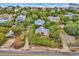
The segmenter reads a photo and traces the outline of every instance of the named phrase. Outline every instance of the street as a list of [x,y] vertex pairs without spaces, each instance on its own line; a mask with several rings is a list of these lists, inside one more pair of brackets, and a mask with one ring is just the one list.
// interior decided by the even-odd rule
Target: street
[[27,50],[24,50],[20,51],[0,51],[0,56],[78,56],[79,54],[78,52],[63,52],[51,51],[33,51]]

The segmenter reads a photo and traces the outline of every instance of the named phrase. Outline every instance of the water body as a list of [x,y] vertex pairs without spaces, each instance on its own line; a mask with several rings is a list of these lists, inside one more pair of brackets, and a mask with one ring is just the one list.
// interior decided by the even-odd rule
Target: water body
[[69,3],[0,3],[0,6],[3,7],[13,6],[14,7],[18,6],[23,7],[69,7]]

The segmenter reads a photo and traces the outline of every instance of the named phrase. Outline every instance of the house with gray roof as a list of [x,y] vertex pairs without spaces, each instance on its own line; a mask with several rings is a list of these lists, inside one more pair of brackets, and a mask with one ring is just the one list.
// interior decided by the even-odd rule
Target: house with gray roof
[[58,16],[48,16],[48,19],[52,22],[59,22],[60,21],[60,17]]
[[41,24],[41,26],[46,22],[44,20],[38,19],[36,21],[35,19],[35,24],[40,26]]
[[22,15],[18,15],[20,16],[17,16],[16,21],[16,23],[20,23],[25,21],[26,16]]
[[4,17],[0,17],[0,23],[3,23],[7,21],[12,21],[13,20],[12,16],[8,15],[9,16],[4,15]]
[[7,21],[8,20],[5,20],[1,18],[0,19],[0,23],[3,23]]
[[44,28],[44,27],[41,26],[39,27],[35,30],[35,33],[39,33],[44,36],[49,36],[49,29]]
[[73,19],[73,15],[75,15],[73,13],[69,13],[65,15],[64,16],[70,17],[68,18]]
[[14,36],[14,32],[11,30],[10,29],[8,33],[6,33],[6,37],[13,37]]

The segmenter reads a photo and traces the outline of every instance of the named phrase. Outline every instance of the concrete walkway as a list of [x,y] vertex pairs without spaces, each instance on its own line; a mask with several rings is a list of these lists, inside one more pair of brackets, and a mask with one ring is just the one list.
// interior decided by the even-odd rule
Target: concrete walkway
[[4,42],[6,43],[2,45],[2,48],[10,48],[13,43],[14,43],[15,39],[16,38],[10,38],[6,41],[8,42]]

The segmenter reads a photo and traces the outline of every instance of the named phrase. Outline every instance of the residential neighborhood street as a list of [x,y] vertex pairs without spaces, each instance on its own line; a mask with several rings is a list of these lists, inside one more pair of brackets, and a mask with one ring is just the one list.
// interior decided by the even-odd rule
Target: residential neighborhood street
[[19,55],[24,56],[78,56],[79,54],[78,52],[63,52],[51,51],[32,51],[28,50],[22,51],[24,50],[20,51],[0,51],[0,55],[2,56],[6,55],[7,56],[21,56]]

